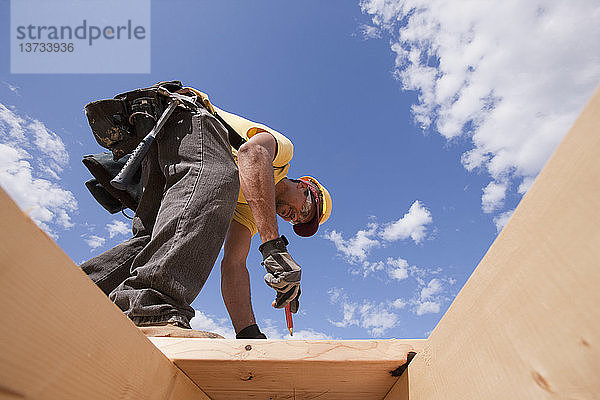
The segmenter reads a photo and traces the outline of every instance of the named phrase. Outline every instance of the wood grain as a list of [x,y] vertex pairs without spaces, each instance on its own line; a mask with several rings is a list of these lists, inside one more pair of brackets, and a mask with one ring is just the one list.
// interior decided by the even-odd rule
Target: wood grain
[[57,400],[80,399],[155,399],[159,400],[210,399],[145,338],[142,334],[122,313],[60,249],[57,245],[24,214],[17,207],[4,191],[0,189],[0,313],[2,320],[0,327],[0,398]]
[[391,388],[384,398],[384,400],[410,400],[409,385],[409,375],[406,371],[402,376],[398,378],[397,382]]
[[514,214],[427,341],[423,350],[410,365],[408,379],[411,400],[452,399],[600,399],[600,226],[600,90],[594,96],[520,203]]
[[331,341],[285,340],[219,340],[164,338],[151,338],[152,342],[162,351],[213,399],[240,399],[244,398],[277,399],[382,399],[398,379],[389,373],[406,362],[407,352],[420,350],[425,340],[353,340]]

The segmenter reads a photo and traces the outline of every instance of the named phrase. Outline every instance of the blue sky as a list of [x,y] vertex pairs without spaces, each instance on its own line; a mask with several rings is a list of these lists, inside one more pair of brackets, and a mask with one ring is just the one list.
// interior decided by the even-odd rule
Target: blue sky
[[[333,215],[314,238],[301,239],[280,219],[280,231],[290,239],[289,251],[303,267],[301,310],[295,318],[296,338],[423,338],[432,330],[476,266],[551,153],[591,95],[600,78],[600,8],[593,0],[577,0],[565,5],[558,1],[531,1],[527,5],[481,1],[308,1],[298,2],[260,1],[151,1],[151,74],[10,74],[10,2],[0,0],[2,62],[0,66],[0,184],[77,264],[127,239],[129,219],[107,213],[93,199],[83,184],[90,176],[80,161],[82,156],[103,151],[93,139],[82,109],[86,103],[161,80],[178,79],[207,93],[217,106],[270,126],[290,137],[295,147],[290,176],[314,175],[330,190],[334,201]],[[285,337],[284,313],[269,306],[274,292],[264,284],[257,237],[248,259],[255,313],[262,329],[272,338]],[[232,331],[220,294],[218,261],[205,287],[192,306],[198,311],[192,325],[231,336]]]

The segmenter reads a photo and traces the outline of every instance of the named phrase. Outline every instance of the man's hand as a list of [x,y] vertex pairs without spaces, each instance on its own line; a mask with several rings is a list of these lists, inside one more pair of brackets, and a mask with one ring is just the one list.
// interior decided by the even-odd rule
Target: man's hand
[[276,299],[273,303],[273,307],[278,308],[282,308],[291,302],[291,310],[293,313],[297,312],[299,305],[301,268],[292,258],[288,252],[286,247],[288,243],[287,239],[283,236],[266,242],[261,245],[259,249],[263,256],[263,260],[262,265],[266,267],[267,273],[265,279],[266,284],[277,291]]
[[[287,304],[283,302],[291,297],[292,299],[289,303],[290,303],[290,311],[293,313],[297,313],[299,306],[299,298],[301,293],[300,286],[297,286],[290,289],[292,291],[281,292],[277,291],[276,299],[272,302],[272,306],[276,308],[283,308]],[[296,290],[297,287],[297,293],[293,298],[293,294]]]

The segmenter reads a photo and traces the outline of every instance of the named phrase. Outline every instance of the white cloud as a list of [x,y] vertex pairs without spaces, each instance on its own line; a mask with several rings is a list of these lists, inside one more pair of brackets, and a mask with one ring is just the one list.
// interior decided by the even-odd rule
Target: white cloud
[[485,213],[491,213],[498,209],[502,207],[506,194],[507,187],[506,184],[499,183],[495,182],[491,182],[483,189],[482,202],[482,208]]
[[26,121],[2,104],[0,102],[0,123],[2,127],[3,135],[2,135],[4,140],[7,140],[7,137],[15,141],[21,142],[25,141],[24,127]]
[[408,278],[408,269],[409,265],[407,261],[401,258],[397,258],[395,259],[391,257],[387,259],[387,263],[389,267],[388,272],[389,275],[392,279],[401,280]]
[[421,292],[420,297],[421,300],[425,300],[430,298],[434,295],[440,293],[442,289],[442,285],[440,280],[436,278],[435,278],[430,281],[426,287],[422,288]]
[[419,303],[415,309],[415,313],[419,316],[430,313],[439,313],[440,311],[441,304],[439,302],[429,301],[424,301],[426,302]]
[[327,334],[315,330],[311,328],[296,330],[293,331],[293,336],[289,334],[289,332],[282,321],[280,324],[270,319],[266,319],[261,321],[260,328],[262,332],[266,335],[268,339],[304,340],[331,340],[334,338]]
[[[456,284],[456,279],[445,276],[440,276],[443,271],[439,268],[431,270],[414,266],[408,267],[408,263],[401,259],[387,259],[403,264],[410,276],[416,280],[417,284],[411,299],[398,298],[381,302],[364,299],[359,301],[350,299],[343,289],[333,288],[328,291],[330,302],[340,308],[341,320],[328,319],[331,324],[339,328],[345,328],[354,326],[364,328],[373,337],[382,337],[391,329],[398,326],[400,319],[399,312],[410,305],[409,311],[418,316],[440,312],[444,304],[451,300],[447,287]],[[426,283],[424,278],[437,275]]]
[[418,266],[411,266],[409,269],[410,275],[416,280],[419,285],[425,285],[425,283],[424,279],[428,271],[426,269],[417,267]]
[[516,210],[512,209],[505,212],[495,217],[494,218],[493,220],[496,226],[497,232],[500,232],[504,227],[514,212]]
[[94,250],[104,245],[106,241],[106,239],[96,235],[91,235],[91,236],[84,238],[84,240],[92,250]]
[[[290,336],[285,325],[285,321],[278,323],[270,319],[264,319],[259,325],[261,331],[266,335],[268,339],[284,339],[307,340],[329,340],[334,339],[329,335],[315,330],[311,328],[303,329],[293,332],[293,336]],[[195,309],[195,315],[190,321],[191,329],[206,331],[216,333],[228,339],[235,339],[235,332],[228,318],[217,318],[212,315],[207,314]]]
[[322,332],[316,331],[310,328],[306,329],[300,330],[294,332],[293,336],[288,336],[287,339],[306,340],[332,340],[333,337]]
[[387,303],[377,303],[366,300],[359,302],[350,301],[348,297],[342,289],[334,288],[329,290],[330,298],[331,302],[341,307],[343,312],[343,319],[340,321],[329,320],[331,324],[337,327],[343,328],[351,326],[359,326],[367,330],[369,334],[374,337],[381,337],[390,329],[394,327],[398,324],[399,318],[397,314],[392,311],[392,309],[402,309],[405,305],[401,299],[397,299],[393,302]]
[[[385,268],[385,264],[383,261],[371,262],[365,261],[362,265],[362,269],[363,277],[367,277],[368,275],[377,271],[381,271]],[[361,271],[352,270],[353,273],[358,273]]]
[[[69,157],[64,144],[60,138],[53,132],[47,129],[44,124],[37,120],[32,120],[27,127],[29,133],[33,133],[33,144],[35,145],[36,149],[46,156],[44,162],[50,162],[50,165],[47,166],[49,170],[57,173],[61,172],[63,168],[69,161]],[[56,175],[55,179],[59,179]]]
[[533,184],[534,182],[534,177],[525,177],[519,186],[517,191],[518,191],[519,194],[525,194]]
[[375,261],[373,262],[366,260],[359,264],[357,268],[350,269],[350,272],[355,275],[362,274],[363,278],[380,271],[386,271],[389,278],[398,280],[399,281],[406,279],[409,275],[409,265],[407,261],[399,257],[397,258],[388,257],[386,261]]
[[195,310],[195,316],[190,320],[190,324],[192,329],[206,331],[219,334],[224,337],[230,339],[235,339],[235,332],[232,327],[231,324],[227,318],[218,319],[204,313],[198,310]]
[[330,302],[335,303],[342,299],[344,295],[344,293],[342,289],[336,288],[332,288],[328,290],[328,293],[330,297]]
[[[8,89],[16,95],[19,95],[19,91],[20,87],[11,84],[7,82],[3,81],[3,82]],[[366,27],[365,29],[367,29]]]
[[370,249],[380,245],[378,241],[372,238],[375,236],[377,225],[373,223],[369,223],[366,230],[359,230],[354,237],[347,240],[344,239],[342,235],[334,230],[325,234],[324,238],[331,240],[335,245],[338,251],[342,253],[346,258],[352,262],[359,262],[365,260]]
[[[417,91],[419,101],[412,108],[415,121],[426,130],[432,128],[449,140],[461,136],[469,137],[473,147],[461,157],[466,170],[483,169],[502,187],[487,187],[482,199],[482,208],[491,212],[498,209],[507,189],[516,181],[517,193],[525,193],[555,147],[572,124],[600,80],[600,4],[595,0],[534,0],[525,2],[481,0],[361,0],[362,11],[370,16],[378,33],[385,29],[391,36],[391,48],[396,55],[395,73],[405,89]],[[363,29],[366,35],[373,30]]]
[[[450,300],[446,295],[445,286],[455,284],[457,280],[447,277],[442,278],[432,278],[426,285],[422,278],[419,281],[421,286],[420,291],[417,291],[414,298],[409,301],[413,305],[412,312],[419,316],[430,313],[439,313],[441,310],[442,304]],[[440,272],[436,270],[428,273],[436,275]],[[424,271],[420,271],[419,274],[423,277],[427,273]]]
[[399,298],[398,298],[391,303],[392,307],[396,308],[397,309],[402,309],[406,306],[406,302],[403,299]]
[[428,210],[417,200],[411,206],[408,212],[403,217],[396,221],[387,225],[379,234],[385,241],[392,241],[408,239],[409,237],[417,244],[421,242],[425,236],[426,232],[426,225],[430,224],[433,220],[430,211]]
[[360,25],[360,30],[362,34],[365,39],[371,39],[380,38],[381,36],[379,29],[378,29],[374,26],[363,24]]
[[337,321],[329,320],[331,324],[337,327],[344,328],[350,326],[359,325],[359,320],[355,318],[355,313],[358,307],[358,304],[349,300],[343,289],[336,288],[332,288],[327,291],[330,297],[330,302],[341,306],[343,313],[343,318],[341,321]]
[[106,225],[106,229],[107,229],[109,233],[109,237],[112,238],[116,236],[117,235],[131,235],[131,227],[122,221],[117,220],[113,220],[112,222]]
[[359,326],[359,320],[355,318],[355,313],[358,307],[358,304],[345,300],[341,303],[343,318],[341,321],[334,321],[330,320],[331,324],[337,327],[343,328],[351,326]]
[[[411,239],[418,244],[425,238],[428,224],[432,223],[433,219],[430,212],[422,203],[417,200],[412,204],[407,213],[397,221],[380,225],[374,222],[368,223],[367,228],[359,231],[351,238],[345,239],[343,235],[335,230],[325,233],[324,238],[333,242],[340,253],[352,264],[360,264],[362,268],[362,272],[365,277],[371,273],[384,269],[384,262],[371,262],[367,260],[370,251],[381,246],[380,238],[388,242]],[[402,265],[397,264],[395,269],[390,269],[389,274],[396,279],[403,279],[404,274]],[[361,270],[353,270],[357,275]],[[388,259],[388,263],[393,262]]]
[[59,175],[68,163],[69,159],[66,149],[61,139],[53,132],[48,129],[39,121],[26,117],[22,117],[0,103],[0,184],[24,211],[43,229],[54,238],[58,237],[55,230],[56,227],[67,229],[73,226],[69,214],[77,210],[77,203],[72,193],[64,188],[56,181],[60,180]]
[[[286,335],[281,329],[281,328],[277,327],[275,322],[271,319],[266,319],[261,322],[260,326],[260,330],[270,339],[283,339]],[[286,330],[288,328],[282,328]],[[289,332],[287,334],[289,337]]]
[[383,304],[363,303],[360,308],[361,326],[368,330],[369,334],[374,337],[380,337],[384,335],[387,330],[395,327],[398,321],[398,315],[388,310],[386,306]]
[[[359,230],[351,239],[345,239],[341,232],[332,231],[325,234],[324,238],[332,241],[338,251],[352,266],[349,270],[353,275],[361,275],[365,278],[372,274],[383,272],[392,280],[402,281],[412,275],[420,285],[424,285],[423,277],[428,273],[434,273],[415,266],[409,266],[408,261],[400,257],[388,257],[384,260],[372,261],[368,259],[370,250],[381,246],[388,241],[411,238],[418,244],[426,235],[426,225],[433,221],[431,214],[419,201],[415,201],[405,215],[396,222],[380,225],[373,222],[369,223],[367,229]],[[346,319],[335,323],[339,325],[346,325],[353,321]],[[380,236],[381,242],[375,238]]]

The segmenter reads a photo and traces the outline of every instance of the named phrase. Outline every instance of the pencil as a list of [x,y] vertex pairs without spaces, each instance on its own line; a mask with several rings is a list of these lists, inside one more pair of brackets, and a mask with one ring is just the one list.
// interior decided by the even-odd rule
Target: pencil
[[291,337],[292,335],[293,337],[293,322],[292,318],[291,307],[289,303],[285,306],[285,311],[287,327]]

